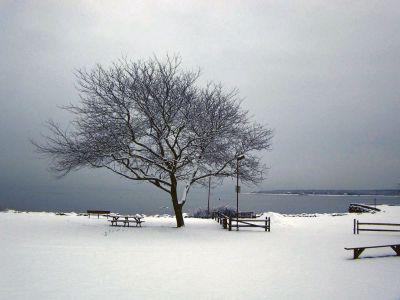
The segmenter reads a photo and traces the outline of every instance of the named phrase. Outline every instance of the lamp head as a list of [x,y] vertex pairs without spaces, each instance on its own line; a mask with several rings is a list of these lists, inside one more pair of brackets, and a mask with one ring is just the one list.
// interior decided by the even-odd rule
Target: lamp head
[[236,158],[238,161],[243,159],[246,157],[242,154],[240,155],[236,157],[238,158]]

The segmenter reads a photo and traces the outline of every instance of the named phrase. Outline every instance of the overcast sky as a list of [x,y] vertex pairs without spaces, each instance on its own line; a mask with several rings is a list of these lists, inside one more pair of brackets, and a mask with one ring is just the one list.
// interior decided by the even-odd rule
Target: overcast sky
[[74,85],[74,69],[84,67],[90,68],[97,63],[107,65],[124,55],[134,60],[151,56],[180,53],[185,68],[202,68],[202,80],[220,81],[228,88],[237,87],[245,100],[242,105],[259,121],[274,129],[273,150],[263,154],[265,163],[271,168],[267,180],[259,187],[264,189],[287,188],[397,188],[400,180],[400,3],[395,1],[178,1],[13,1],[1,0],[0,8],[0,193],[10,189],[63,186],[117,187],[121,179],[98,171],[89,170],[73,173],[58,181],[48,171],[49,161],[38,158],[28,139],[41,140],[40,133],[46,132],[43,124],[50,117],[66,125],[70,116],[58,106],[79,100]]

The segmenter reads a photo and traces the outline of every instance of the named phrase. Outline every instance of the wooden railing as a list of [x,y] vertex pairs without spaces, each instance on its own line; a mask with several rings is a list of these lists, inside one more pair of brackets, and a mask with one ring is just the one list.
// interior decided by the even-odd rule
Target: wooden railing
[[[353,226],[353,234],[359,234],[360,231],[367,231],[386,232],[400,232],[400,230],[398,229],[394,229],[378,228],[381,227],[395,227],[400,226],[400,224],[392,223],[383,223],[363,222],[359,222],[358,220],[354,219]],[[373,226],[373,228],[360,228],[360,226]]]
[[227,229],[229,216],[223,214],[218,212],[214,212],[212,215],[212,218],[216,220],[218,223],[222,225],[224,229]]
[[242,219],[244,218],[237,219],[236,217],[230,216],[229,216],[216,212],[212,216],[216,221],[222,225],[224,229],[228,229],[231,232],[232,228],[236,228],[238,231],[240,227],[254,227],[263,228],[265,231],[270,232],[271,225],[270,218],[271,217],[267,217],[264,219]]

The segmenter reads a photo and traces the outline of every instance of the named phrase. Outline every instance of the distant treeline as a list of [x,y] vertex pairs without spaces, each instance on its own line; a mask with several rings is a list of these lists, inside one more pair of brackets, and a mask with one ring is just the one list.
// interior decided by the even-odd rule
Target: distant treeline
[[314,189],[306,190],[300,189],[298,190],[266,190],[258,191],[255,193],[274,194],[279,194],[310,195],[370,195],[391,196],[400,196],[400,190],[396,189],[387,189],[365,190],[324,190]]

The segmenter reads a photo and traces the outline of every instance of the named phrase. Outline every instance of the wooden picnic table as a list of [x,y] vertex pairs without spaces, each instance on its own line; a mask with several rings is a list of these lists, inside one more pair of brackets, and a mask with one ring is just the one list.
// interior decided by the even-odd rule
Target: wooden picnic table
[[124,226],[130,226],[130,223],[135,223],[137,228],[138,224],[141,228],[141,224],[146,221],[141,220],[144,218],[142,216],[136,215],[125,215],[113,214],[107,215],[113,219],[108,221],[112,222],[111,223],[111,226],[118,226],[118,223],[120,223]]

